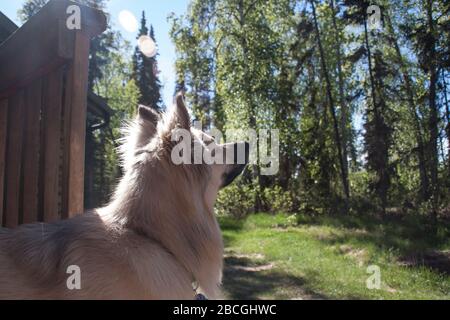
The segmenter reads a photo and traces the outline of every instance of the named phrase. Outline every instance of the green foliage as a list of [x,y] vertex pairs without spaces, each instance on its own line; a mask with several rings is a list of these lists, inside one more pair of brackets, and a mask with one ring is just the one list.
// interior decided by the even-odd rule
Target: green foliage
[[270,188],[265,188],[263,191],[264,206],[268,209],[268,212],[276,213],[285,212],[283,213],[291,212],[295,209],[294,206],[294,202],[292,198],[291,192],[283,190],[280,186],[275,186]]
[[26,0],[23,5],[21,9],[18,10],[18,16],[21,22],[26,22],[29,18],[37,13],[49,0]]
[[[253,211],[257,189],[253,186],[242,184],[233,184],[220,191],[215,205],[216,213],[219,215],[229,215],[239,219],[246,217],[249,213]],[[290,191],[285,191],[279,186],[268,188],[266,188],[261,192],[262,196],[263,206],[267,211],[275,214],[281,212],[292,212],[296,209],[294,205],[294,201]]]
[[230,215],[238,219],[244,218],[246,216],[253,210],[255,194],[255,190],[251,186],[245,185],[233,184],[219,192],[218,197],[216,201],[215,208],[217,215]]
[[[281,189],[292,198],[292,206],[308,214],[347,212],[385,213],[389,210],[414,207],[433,199],[432,213],[449,201],[445,178],[448,174],[448,127],[439,120],[449,113],[445,76],[448,72],[447,20],[448,5],[435,4],[430,7],[427,1],[342,1],[311,1],[193,0],[185,16],[170,16],[172,24],[171,35],[177,50],[177,87],[185,89],[194,114],[206,127],[215,126],[221,129],[253,129],[276,128],[280,130],[280,171],[276,177],[261,176],[259,157],[241,182],[255,192],[254,205],[243,205],[238,215],[245,215],[245,210],[263,211],[278,211]],[[366,11],[370,4],[378,4],[382,12],[381,28],[371,28]],[[350,200],[346,201],[345,176],[349,176]],[[439,66],[446,71],[438,74]],[[435,132],[443,132],[439,138]]]

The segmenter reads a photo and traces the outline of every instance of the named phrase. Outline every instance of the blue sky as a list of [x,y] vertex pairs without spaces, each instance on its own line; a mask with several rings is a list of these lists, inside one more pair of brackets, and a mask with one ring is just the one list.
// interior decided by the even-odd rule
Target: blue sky
[[[184,14],[188,6],[189,0],[172,0],[168,1],[158,0],[109,0],[107,9],[110,14],[112,28],[120,31],[125,39],[130,41],[134,48],[136,44],[136,37],[137,33],[131,33],[125,30],[120,24],[118,19],[119,13],[123,10],[127,10],[134,14],[139,23],[143,9],[145,11],[148,24],[152,24],[155,30],[155,35],[158,46],[158,65],[161,72],[159,76],[163,87],[163,98],[166,105],[170,105],[172,101],[172,96],[174,92],[174,86],[175,74],[174,70],[175,54],[175,48],[169,36],[170,25],[167,21],[167,16],[172,12],[178,15]],[[25,0],[0,0],[0,10],[18,25],[20,25],[17,15],[17,11],[22,5]]]

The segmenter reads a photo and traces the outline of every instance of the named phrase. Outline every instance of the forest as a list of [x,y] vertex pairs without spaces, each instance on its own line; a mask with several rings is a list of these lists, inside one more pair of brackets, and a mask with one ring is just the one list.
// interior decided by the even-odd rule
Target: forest
[[[223,132],[235,129],[278,130],[279,153],[277,174],[265,176],[259,153],[240,179],[220,193],[215,207],[224,231],[225,238],[235,251],[257,254],[258,232],[271,225],[290,229],[299,226],[329,226],[322,231],[341,238],[332,242],[333,254],[354,255],[357,247],[367,245],[364,263],[372,261],[382,265],[388,251],[399,258],[419,254],[423,262],[431,250],[440,250],[439,267],[446,275],[450,270],[449,242],[450,222],[450,1],[416,0],[191,0],[185,14],[169,14],[170,30],[159,30],[148,22],[143,11],[137,36],[148,35],[157,43],[158,33],[169,32],[176,49],[176,92],[183,91],[193,118],[207,131],[215,128]],[[149,59],[110,25],[107,31],[92,41],[89,71],[89,89],[105,98],[113,112],[109,128],[92,132],[95,153],[95,206],[106,203],[121,173],[117,151],[123,121],[134,117],[139,102],[163,113],[168,102],[162,100],[157,68],[158,55]],[[408,297],[443,297],[450,287],[448,276],[431,275],[425,271],[417,271],[422,280],[415,286],[397,289],[410,274],[398,273],[399,280],[392,280],[387,295],[402,292]],[[351,280],[339,290],[339,281],[329,286],[311,280],[309,296],[385,298],[385,294],[352,291]],[[47,0],[27,0],[19,12],[22,21],[27,21]],[[234,280],[225,280],[225,286],[234,298],[248,298],[250,293],[235,287]],[[79,2],[107,11],[107,0],[80,0]],[[266,250],[264,257],[286,261],[279,249]],[[369,230],[374,237],[355,240],[353,230]],[[276,240],[260,233],[261,242],[275,240],[293,247],[293,238]],[[283,298],[291,294],[275,292],[271,297]],[[432,289],[420,285],[430,278]],[[268,141],[256,140],[257,150]],[[244,237],[239,230],[246,231],[251,239]],[[328,282],[335,281],[330,270]],[[298,241],[307,241],[303,232]],[[249,264],[256,269],[259,264],[253,261]],[[310,275],[304,269],[302,273],[307,279]],[[236,261],[236,255],[227,262]]]
[[280,141],[279,172],[276,176],[262,176],[256,164],[241,183],[220,198],[220,208],[238,216],[261,211],[301,212],[307,214],[386,214],[411,211],[428,216],[433,221],[448,212],[450,179],[449,140],[450,135],[448,98],[450,25],[448,1],[300,1],[233,1],[192,1],[189,12],[183,17],[172,17],[172,37],[176,45],[178,58],[176,64],[178,87],[185,89],[194,114],[207,127],[213,125],[220,129],[249,127],[255,129],[278,128]]

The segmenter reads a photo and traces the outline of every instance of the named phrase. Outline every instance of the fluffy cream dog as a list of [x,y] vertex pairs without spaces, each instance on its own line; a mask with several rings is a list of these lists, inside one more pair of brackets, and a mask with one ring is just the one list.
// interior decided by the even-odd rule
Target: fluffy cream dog
[[[172,150],[178,143],[171,138],[175,130],[184,129],[192,132],[192,140],[181,142],[200,145],[205,154],[213,155],[219,150],[225,154],[245,144],[246,162],[248,158],[248,143],[217,145],[214,140],[203,133],[190,127],[190,119],[182,97],[178,95],[173,110],[165,115],[162,119],[148,108],[141,106],[137,117],[128,129],[122,149],[124,174],[111,201],[107,206],[70,219],[48,224],[40,223],[23,225],[15,229],[0,229],[0,299],[194,299],[194,294],[191,283],[195,280],[208,298],[219,298],[223,259],[223,247],[221,233],[212,210],[218,190],[232,181],[243,169],[246,164],[174,164],[171,158]],[[79,268],[81,289],[69,289],[67,285],[71,265]]]

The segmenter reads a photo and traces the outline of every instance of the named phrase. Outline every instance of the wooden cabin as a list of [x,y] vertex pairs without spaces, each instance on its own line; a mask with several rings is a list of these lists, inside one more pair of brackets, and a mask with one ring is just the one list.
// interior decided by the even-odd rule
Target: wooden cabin
[[48,222],[73,216],[84,211],[84,194],[86,123],[88,114],[108,121],[110,110],[100,97],[88,93],[88,69],[90,40],[103,32],[106,28],[106,17],[102,12],[77,4],[80,9],[81,24],[79,29],[69,29],[66,22],[68,17],[67,8],[76,3],[66,0],[52,0],[37,14],[19,28],[6,17],[0,13],[0,225],[13,228],[19,224],[40,221]]

